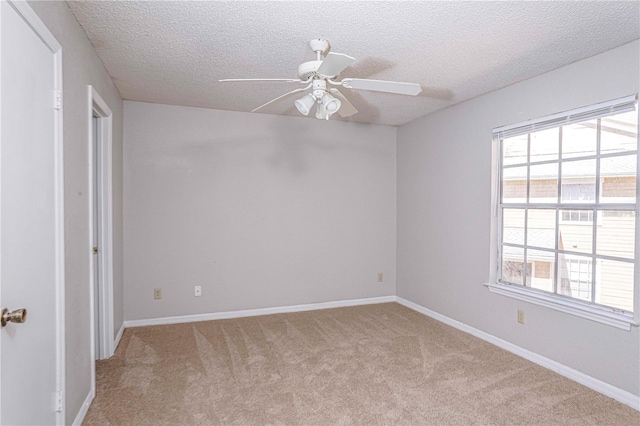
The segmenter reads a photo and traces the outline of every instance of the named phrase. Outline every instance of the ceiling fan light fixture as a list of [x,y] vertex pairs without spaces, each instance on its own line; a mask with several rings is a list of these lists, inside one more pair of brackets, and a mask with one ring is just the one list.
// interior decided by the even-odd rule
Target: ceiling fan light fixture
[[316,99],[310,94],[308,94],[295,101],[294,103],[299,112],[304,115],[307,116],[311,110],[316,101]]
[[323,104],[318,102],[315,115],[317,119],[321,119],[328,120],[329,116],[326,111]]
[[336,112],[340,109],[341,105],[341,101],[330,94],[325,92],[321,99],[322,104],[323,104],[326,111],[330,115]]

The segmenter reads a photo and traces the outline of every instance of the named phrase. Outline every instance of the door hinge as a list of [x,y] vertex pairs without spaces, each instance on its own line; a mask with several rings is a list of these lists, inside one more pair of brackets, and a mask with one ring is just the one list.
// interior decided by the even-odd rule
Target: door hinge
[[62,406],[63,400],[63,396],[62,391],[57,391],[55,394],[55,404],[54,402],[56,412],[62,412],[63,407]]
[[63,109],[62,108],[62,91],[60,90],[54,90],[54,109],[59,110]]

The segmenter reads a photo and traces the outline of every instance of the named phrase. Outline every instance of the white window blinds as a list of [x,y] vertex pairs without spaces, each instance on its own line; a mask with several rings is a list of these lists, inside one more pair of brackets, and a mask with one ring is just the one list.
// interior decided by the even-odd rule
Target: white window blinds
[[493,129],[493,140],[499,140],[561,126],[565,126],[571,124],[622,113],[634,110],[637,99],[637,95],[631,95],[625,97],[585,107],[563,112],[532,120],[511,125],[504,126]]

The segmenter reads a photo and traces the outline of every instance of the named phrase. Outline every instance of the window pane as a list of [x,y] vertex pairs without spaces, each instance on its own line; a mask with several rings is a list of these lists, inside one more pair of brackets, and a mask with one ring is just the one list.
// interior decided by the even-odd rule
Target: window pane
[[558,248],[561,250],[573,251],[591,254],[593,250],[593,210],[560,210],[560,216],[558,242]]
[[527,236],[527,246],[541,247],[544,248],[555,249],[555,234],[556,212],[555,210],[547,209],[528,209]]
[[637,154],[617,157],[606,158],[600,159],[600,174],[602,181],[602,186],[601,203],[635,203],[636,199],[636,172]]
[[562,158],[569,158],[587,156],[592,156],[596,155],[597,143],[597,120],[591,120],[562,127]]
[[601,119],[601,154],[616,152],[623,152],[637,149],[637,111],[625,113]]
[[530,162],[553,160],[558,159],[559,143],[559,128],[553,128],[551,129],[537,132],[529,134],[531,138],[530,155]]
[[503,154],[502,165],[518,164],[522,164],[527,162],[527,146],[528,134],[518,136],[502,140]]
[[597,285],[596,302],[605,305],[628,311],[633,311],[633,293],[634,267],[633,263],[621,262],[602,259],[598,261],[598,273],[599,279]]
[[524,231],[525,209],[503,209],[503,229],[502,236],[503,242],[524,245]]
[[596,160],[591,160],[571,161],[562,163],[562,177],[561,202],[566,203],[591,203],[595,201],[595,190]]
[[597,254],[613,256],[633,259],[635,246],[635,231],[636,211],[601,211],[597,213],[602,217],[598,220],[597,233]]
[[528,264],[532,264],[531,273],[531,278],[527,280],[531,287],[541,290],[552,292],[554,291],[554,265],[555,257],[554,252],[543,251],[539,250],[527,250],[527,260]]
[[549,164],[533,166],[530,166],[530,197],[529,202],[546,203],[553,203],[557,202],[558,186],[558,163],[554,164]]
[[503,183],[502,192],[503,202],[518,202],[522,203],[526,202],[526,193],[527,171],[527,167],[516,167],[514,168],[508,168],[504,169],[502,175]]
[[584,256],[568,255],[560,253],[558,257],[559,264],[558,273],[559,282],[558,293],[575,298],[591,302],[593,290],[592,269],[592,258]]
[[524,249],[506,246],[503,246],[502,251],[502,281],[514,284],[522,285],[523,283]]
[[596,195],[595,180],[594,183],[562,183],[562,188],[561,192],[562,196],[562,202],[575,203],[584,203],[595,202]]

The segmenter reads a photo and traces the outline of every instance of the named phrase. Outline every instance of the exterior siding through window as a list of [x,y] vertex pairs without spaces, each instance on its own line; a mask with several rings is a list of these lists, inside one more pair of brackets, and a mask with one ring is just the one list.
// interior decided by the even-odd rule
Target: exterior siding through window
[[637,128],[637,110],[622,113],[500,139],[501,169],[499,209],[500,219],[500,265],[498,283],[521,286],[626,312],[633,312],[636,218]]

